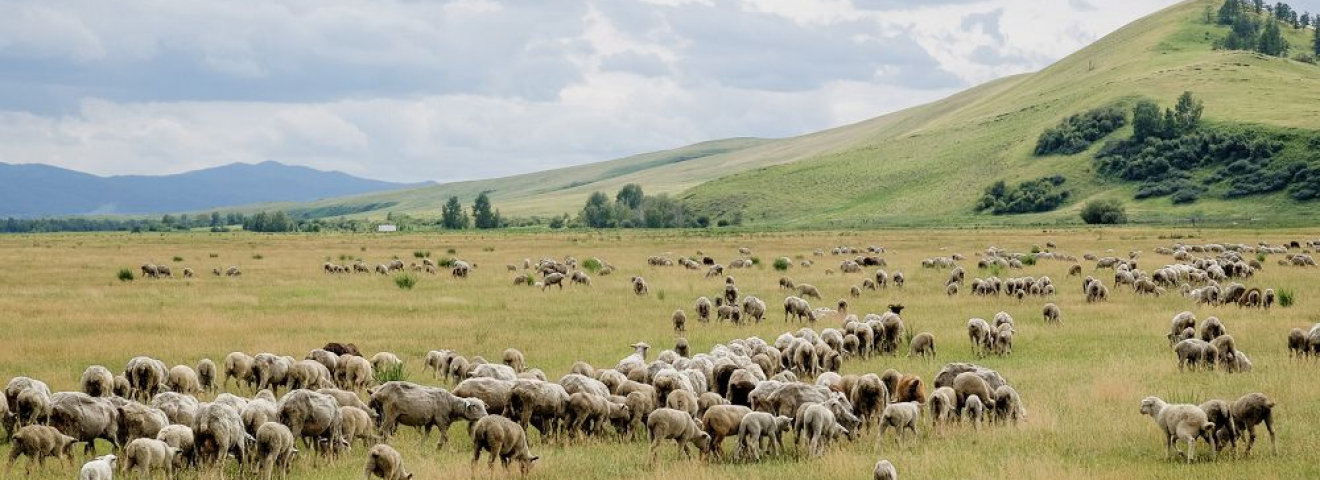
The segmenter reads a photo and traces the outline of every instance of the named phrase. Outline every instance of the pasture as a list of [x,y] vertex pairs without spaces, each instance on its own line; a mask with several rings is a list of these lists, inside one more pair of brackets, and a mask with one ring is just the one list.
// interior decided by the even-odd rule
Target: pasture
[[[758,336],[768,341],[801,327],[841,328],[842,316],[828,316],[812,326],[784,321],[779,276],[818,286],[825,297],[811,306],[831,306],[876,269],[842,275],[830,247],[883,245],[888,272],[903,271],[907,286],[868,291],[850,302],[849,312],[862,316],[901,302],[908,332],[933,332],[939,353],[935,359],[906,358],[906,342],[897,357],[847,358],[841,374],[879,373],[890,368],[919,375],[928,383],[946,362],[972,362],[997,370],[1019,391],[1028,413],[1024,424],[973,429],[965,423],[934,433],[924,417],[920,437],[899,449],[890,433],[879,451],[874,430],[833,446],[822,459],[795,454],[757,464],[683,459],[670,441],[662,446],[656,467],[646,465],[647,442],[601,438],[545,444],[532,432],[532,450],[540,457],[529,478],[621,479],[810,478],[868,478],[877,458],[890,459],[904,479],[1002,479],[1311,478],[1320,476],[1320,394],[1316,361],[1291,359],[1286,348],[1287,331],[1319,322],[1320,269],[1277,266],[1274,254],[1245,285],[1295,292],[1296,304],[1267,310],[1195,305],[1172,288],[1164,297],[1137,297],[1130,288],[1113,286],[1113,272],[1080,259],[1085,252],[1126,258],[1130,250],[1141,250],[1140,269],[1151,270],[1174,260],[1153,250],[1176,243],[1279,243],[1320,238],[1316,231],[1134,229],[961,231],[936,230],[824,233],[575,232],[442,235],[83,234],[0,236],[0,380],[24,374],[47,382],[53,391],[75,390],[84,367],[100,363],[118,374],[132,356],[149,355],[175,366],[209,358],[219,363],[231,351],[302,356],[328,342],[353,342],[366,354],[393,351],[406,361],[407,381],[449,387],[421,371],[426,351],[444,348],[498,362],[504,348],[517,347],[554,382],[577,360],[608,369],[631,352],[629,344],[642,340],[653,346],[649,360],[675,343],[670,314],[680,308],[688,312],[687,337],[695,354],[732,339]],[[1190,465],[1167,458],[1155,423],[1138,412],[1142,397],[1157,395],[1170,402],[1199,403],[1214,398],[1231,401],[1249,392],[1263,392],[1274,400],[1280,454],[1271,454],[1265,432],[1250,457],[1224,455],[1210,462],[1205,444],[1198,445],[1198,461]],[[968,279],[992,275],[976,268],[977,254],[991,245],[1021,253],[1050,241],[1111,288],[1109,302],[1086,304],[1079,278],[1066,275],[1071,262],[1046,260],[998,276],[1051,276],[1059,291],[1053,297],[1017,299],[944,294],[948,270],[921,268],[922,258],[962,253]],[[769,304],[767,319],[759,324],[699,323],[692,309],[697,296],[718,297],[724,276],[706,278],[703,270],[647,266],[647,257],[667,253],[674,259],[701,251],[722,263],[739,257],[738,247],[750,247],[760,266],[730,270],[743,295],[755,295]],[[1184,310],[1219,318],[1254,363],[1253,372],[1181,371],[1165,337],[1172,316]],[[416,479],[470,478],[471,445],[463,424],[452,426],[450,443],[439,451],[405,426],[393,441]],[[511,264],[569,256],[582,260],[597,256],[617,268],[610,276],[594,276],[591,288],[573,285],[545,290],[512,284]],[[477,265],[468,279],[418,273],[414,289],[399,289],[390,274],[324,274],[322,263],[417,261],[416,251],[466,260]],[[965,335],[969,317],[991,318],[1000,310],[1012,314],[1018,327],[1011,356],[975,358]],[[304,455],[293,467],[292,479],[360,479],[365,449],[359,443],[333,466]],[[31,479],[73,479],[78,469],[50,459]],[[149,262],[170,265],[174,279],[142,279],[137,266]],[[1061,306],[1063,325],[1045,325],[1040,308],[1048,301]],[[650,282],[649,296],[633,296],[628,279],[638,274]],[[241,278],[214,277],[211,269],[240,266]],[[781,273],[770,266],[780,255],[795,259],[793,268]],[[139,278],[127,282],[116,279],[119,268],[131,268]],[[197,270],[198,278],[181,279],[184,266]],[[484,456],[476,476],[489,479]],[[815,260],[815,266],[800,267],[798,259]],[[76,465],[86,460],[77,446]],[[494,478],[509,477],[497,466]],[[737,440],[725,440],[726,454]]]

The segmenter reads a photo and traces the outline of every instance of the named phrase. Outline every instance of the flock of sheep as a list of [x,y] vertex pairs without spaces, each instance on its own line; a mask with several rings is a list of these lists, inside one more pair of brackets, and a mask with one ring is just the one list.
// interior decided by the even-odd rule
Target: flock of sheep
[[[172,270],[168,265],[162,264],[145,263],[140,267],[141,273],[144,278],[158,279],[161,278],[173,278],[173,274]],[[237,277],[242,275],[241,269],[235,265],[222,270],[219,266],[212,270],[213,275],[218,277],[220,276]],[[184,278],[195,278],[195,272],[192,268],[184,267],[181,272]]]
[[[909,356],[936,357],[936,337],[930,332],[908,333],[899,304],[882,313],[854,314],[843,297],[829,307],[811,307],[825,298],[819,288],[782,276],[784,322],[794,321],[801,327],[768,341],[752,336],[714,345],[706,352],[694,353],[686,340],[688,312],[679,308],[669,317],[678,340],[652,360],[648,343],[632,343],[633,352],[608,369],[577,362],[557,382],[529,364],[521,351],[509,347],[496,362],[443,349],[426,353],[423,368],[449,389],[402,381],[379,381],[379,372],[401,367],[403,359],[387,351],[365,358],[353,344],[330,343],[299,358],[287,355],[230,353],[219,366],[205,358],[192,367],[145,357],[133,357],[118,376],[101,365],[86,368],[77,391],[52,393],[43,381],[13,377],[0,400],[0,417],[14,444],[6,471],[23,455],[29,471],[46,457],[72,458],[73,444],[83,442],[86,455],[96,455],[95,440],[111,442],[114,451],[84,464],[81,480],[110,479],[116,471],[161,471],[171,476],[183,467],[224,471],[232,458],[241,474],[287,475],[296,456],[334,459],[358,441],[369,450],[363,474],[392,480],[410,478],[401,454],[388,445],[399,425],[439,431],[438,447],[444,448],[452,422],[466,422],[473,447],[472,468],[486,452],[491,470],[498,458],[507,470],[515,462],[525,475],[537,459],[528,433],[535,428],[542,442],[572,442],[584,437],[649,440],[648,458],[655,463],[662,445],[672,440],[685,457],[694,448],[707,458],[756,462],[791,452],[784,442],[792,432],[792,451],[820,457],[835,443],[856,440],[861,432],[878,428],[877,449],[883,451],[889,429],[899,445],[919,434],[922,421],[937,429],[951,422],[1017,425],[1028,414],[1021,396],[999,372],[971,363],[948,363],[932,378],[897,372],[840,375],[844,361],[898,354],[906,342]],[[1288,253],[1302,246],[1209,245],[1162,246],[1154,251],[1175,260],[1148,273],[1138,268],[1139,251],[1126,258],[1083,256],[1097,268],[1114,270],[1114,289],[1126,286],[1138,295],[1161,295],[1173,287],[1195,302],[1271,308],[1277,295],[1231,281],[1249,278],[1263,266],[1245,255],[1256,252],[1286,255],[1279,265],[1312,266],[1309,255]],[[1245,437],[1249,454],[1261,423],[1274,440],[1273,400],[1254,392],[1232,402],[1215,399],[1196,405],[1167,403],[1155,396],[1142,400],[1139,411],[1156,420],[1171,456],[1181,439],[1190,463],[1197,439],[1205,439],[1214,452]],[[690,309],[697,322],[763,322],[768,303],[743,291],[729,271],[754,266],[745,247],[727,268],[707,255],[647,258],[650,267],[679,266],[725,280],[717,292],[694,300]],[[1183,312],[1174,317],[1167,339],[1182,368],[1221,367],[1230,372],[1251,372],[1252,364],[1219,319]],[[923,259],[923,269],[950,270],[944,287],[950,296],[967,287],[973,295],[1046,298],[1060,294],[1050,277],[967,278],[961,254]],[[880,268],[846,292],[855,299],[865,290],[904,286],[908,278],[900,271],[887,272],[884,247],[840,247],[829,250],[835,256],[853,255],[839,263],[840,274],[858,274],[864,266]],[[969,318],[967,329],[971,355],[1011,355],[1016,327],[1011,315],[1000,311],[989,320]],[[513,282],[541,287],[593,284],[575,258],[524,260],[521,268],[541,275],[518,274]],[[1029,254],[992,248],[978,254],[978,270],[1019,270],[1044,260],[1073,262],[1068,276],[1082,276],[1077,258],[1036,248]],[[1320,323],[1307,332],[1293,328],[1288,337],[1289,350],[1298,356],[1320,354]],[[401,260],[370,267],[360,261],[350,267],[325,262],[325,273],[388,273],[406,268]],[[1085,277],[1081,290],[1088,302],[1106,302],[1111,292],[1098,278]],[[1041,310],[1044,323],[1062,324],[1062,313],[1055,303],[1045,303]],[[873,470],[874,479],[897,479],[897,468],[881,459]],[[142,273],[153,278],[173,276],[168,266],[147,264]],[[637,275],[628,280],[634,295],[649,295],[648,281]],[[459,260],[449,266],[454,277],[466,277],[475,266]],[[598,276],[610,276],[615,266],[593,257]],[[437,264],[425,258],[414,270],[436,273]],[[839,328],[816,328],[816,323],[834,319]],[[735,438],[732,454],[726,455],[722,444]],[[207,403],[200,398],[220,391]]]

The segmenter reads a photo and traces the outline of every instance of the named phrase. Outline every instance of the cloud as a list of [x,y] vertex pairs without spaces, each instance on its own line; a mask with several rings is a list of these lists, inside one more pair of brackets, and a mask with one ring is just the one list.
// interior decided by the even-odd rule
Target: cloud
[[1112,0],[1082,14],[1074,3],[1027,0],[650,0],[638,3],[595,0],[456,0],[444,2],[405,0],[272,0],[254,3],[208,0],[163,3],[151,0],[31,2],[0,0],[0,104],[0,161],[53,164],[101,174],[178,172],[237,161],[276,160],[395,181],[456,180],[498,176],[596,161],[731,136],[783,137],[821,130],[937,99],[973,84],[1042,67],[1119,26],[1175,0]]

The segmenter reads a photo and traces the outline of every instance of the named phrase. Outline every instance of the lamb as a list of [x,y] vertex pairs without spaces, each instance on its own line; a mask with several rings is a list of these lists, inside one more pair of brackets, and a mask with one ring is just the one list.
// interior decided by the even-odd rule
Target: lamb
[[166,443],[168,446],[179,449],[187,464],[195,464],[195,440],[193,431],[190,427],[183,425],[168,425],[160,430],[157,434],[155,438]]
[[398,451],[386,444],[379,444],[374,446],[369,450],[364,468],[364,480],[369,480],[373,475],[386,480],[408,480],[413,478],[413,474],[408,472],[404,466],[402,458]]
[[939,424],[948,422],[954,419],[957,412],[954,407],[956,395],[955,391],[950,387],[941,387],[934,390],[931,394],[928,401],[928,405],[931,417],[932,429],[936,428]]
[[578,392],[570,394],[567,409],[567,427],[571,435],[576,436],[589,433],[603,433],[605,424],[612,418],[621,413],[630,418],[626,405],[617,404],[610,401],[608,396],[601,396],[589,393]]
[[979,375],[973,372],[964,372],[957,375],[951,385],[955,393],[955,410],[962,411],[965,407],[967,398],[973,394],[981,398],[983,402],[992,402],[995,398],[988,382]]
[[287,478],[293,459],[299,452],[295,447],[295,437],[289,428],[282,424],[275,422],[267,422],[260,425],[256,431],[256,457],[258,464],[258,470],[265,480],[270,480],[276,468],[281,470],[281,478]]
[[370,362],[374,371],[381,371],[395,368],[399,368],[403,366],[403,361],[395,354],[388,352],[379,352],[371,357]]
[[966,399],[966,406],[964,410],[964,416],[968,419],[972,421],[976,430],[980,429],[984,416],[985,406],[978,396],[972,395]]
[[179,464],[182,457],[182,450],[169,446],[165,442],[151,438],[140,438],[134,440],[125,447],[123,452],[124,462],[121,468],[125,473],[136,468],[140,477],[148,477],[152,471],[164,471],[166,478],[173,478],[175,467]]
[[519,462],[521,472],[524,476],[529,473],[535,461],[540,458],[530,451],[525,430],[515,422],[499,415],[488,415],[477,421],[471,430],[474,451],[472,462],[472,469],[474,473],[482,451],[490,452],[489,468],[493,471],[495,461],[498,456],[507,471],[511,462],[515,460]]
[[66,458],[71,467],[73,463],[72,445],[79,440],[75,438],[61,433],[56,428],[43,425],[29,425],[21,428],[12,437],[12,445],[5,471],[5,477],[10,479],[10,472],[18,457],[22,454],[28,458],[25,467],[26,475],[31,476],[31,468],[34,461],[44,468],[44,458],[49,456]]
[[687,320],[686,315],[682,309],[676,309],[671,316],[674,332],[682,333],[686,331],[685,325]]
[[929,332],[922,332],[913,337],[910,343],[910,349],[908,357],[915,355],[921,357],[934,357],[936,354],[935,340],[933,334]]
[[880,430],[877,438],[877,446],[882,448],[885,431],[891,427],[897,428],[896,440],[901,449],[902,443],[902,438],[904,431],[910,429],[914,436],[918,435],[917,425],[920,415],[920,402],[899,402],[888,405],[880,418]]
[[204,358],[197,364],[196,371],[201,389],[206,392],[214,392],[216,389],[217,372],[216,365],[210,359]]
[[697,299],[694,305],[694,310],[697,314],[698,320],[700,322],[705,323],[710,321],[710,317],[713,307],[709,299],[703,296]]
[[811,455],[819,457],[823,455],[829,441],[841,435],[848,435],[848,430],[836,420],[834,413],[826,406],[818,403],[814,403],[806,406],[800,415],[800,421],[794,421],[801,424],[801,428],[809,439],[809,451]]
[[[734,455],[735,459],[746,458],[749,454],[754,461],[759,461],[766,448],[770,448],[775,456],[781,455],[784,449],[781,434],[788,431],[792,425],[793,419],[786,416],[776,416],[763,412],[751,412],[742,417],[738,429],[738,446]],[[762,447],[761,441],[762,437],[768,439],[768,447]]]
[[112,480],[117,458],[115,455],[105,455],[94,459],[84,464],[79,473],[79,480]]
[[1010,386],[1004,385],[995,389],[993,400],[993,410],[996,421],[1002,422],[1006,420],[1010,421],[1015,425],[1025,417],[1025,409],[1022,405],[1018,392]]
[[714,458],[722,457],[721,444],[725,437],[735,435],[738,431],[743,417],[752,412],[750,408],[738,405],[715,405],[709,407],[701,417],[702,430],[711,437],[703,452],[713,453]]
[[679,448],[686,457],[691,457],[687,444],[694,444],[703,451],[710,438],[709,434],[699,428],[692,416],[685,412],[668,408],[658,408],[648,415],[646,423],[649,433],[650,442],[649,455],[649,463],[654,465],[659,443],[665,440],[674,440]]
[[1232,419],[1231,408],[1230,404],[1223,400],[1211,399],[1198,406],[1207,415],[1207,421],[1215,423],[1215,439],[1221,450],[1226,443],[1231,451],[1235,451],[1238,434],[1237,427]]
[[1194,449],[1196,438],[1203,437],[1210,443],[1213,454],[1216,449],[1214,434],[1215,424],[1208,421],[1205,412],[1195,405],[1181,404],[1168,404],[1157,397],[1151,396],[1142,400],[1140,412],[1146,415],[1150,415],[1161,429],[1164,436],[1163,442],[1166,446],[1171,459],[1174,454],[1176,440],[1180,439],[1187,443],[1186,460],[1190,464],[1195,458]]
[[525,358],[522,352],[514,348],[508,348],[503,351],[502,358],[502,363],[511,368],[516,372],[522,372],[527,370]]
[[1061,323],[1061,311],[1057,305],[1053,303],[1047,303],[1043,308],[1043,315],[1045,323]]
[[113,395],[113,390],[114,378],[110,371],[104,367],[99,365],[94,365],[88,367],[84,372],[80,381],[81,391],[93,397],[107,397]]
[[889,460],[881,460],[876,463],[873,472],[873,480],[898,480],[898,475],[895,468]]
[[1174,346],[1174,350],[1178,357],[1179,361],[1179,369],[1181,370],[1186,366],[1190,366],[1193,370],[1199,365],[1204,365],[1213,370],[1218,354],[1217,349],[1211,344],[1199,339],[1192,338],[1184,340]]
[[169,370],[167,376],[166,385],[169,390],[179,393],[191,395],[196,395],[202,391],[201,383],[196,372],[191,367],[184,365],[176,365]]
[[443,447],[447,440],[447,430],[452,421],[462,419],[472,422],[486,416],[486,405],[479,400],[459,398],[442,389],[426,387],[408,382],[391,381],[373,390],[369,404],[379,415],[382,432],[387,438],[392,435],[399,424],[424,428],[423,441],[429,437],[429,430],[433,425],[439,429],[440,440],[437,448]]
[[376,426],[371,414],[366,410],[352,406],[340,406],[341,428],[344,441],[350,444],[357,439],[361,438],[364,448],[377,441],[379,437],[376,433]]
[[1250,393],[1236,400],[1230,407],[1233,423],[1238,430],[1247,432],[1248,440],[1245,453],[1249,455],[1256,438],[1255,426],[1263,423],[1270,436],[1271,445],[1274,455],[1278,454],[1274,431],[1272,410],[1276,404],[1262,393]]

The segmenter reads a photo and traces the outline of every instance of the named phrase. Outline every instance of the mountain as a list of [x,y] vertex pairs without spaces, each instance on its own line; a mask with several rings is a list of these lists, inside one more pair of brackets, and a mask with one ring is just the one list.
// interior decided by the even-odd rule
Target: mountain
[[0,217],[29,217],[116,214],[149,214],[208,210],[222,207],[263,202],[299,202],[379,191],[421,187],[429,184],[404,184],[365,179],[338,172],[330,172],[268,161],[257,164],[238,163],[173,175],[155,176],[117,176],[103,177],[41,164],[0,164]]
[[[762,225],[843,228],[862,226],[1076,223],[1082,203],[1094,199],[1122,199],[1135,221],[1178,222],[1198,218],[1214,221],[1267,221],[1314,224],[1320,214],[1313,204],[1294,201],[1281,192],[1231,199],[1209,195],[1194,203],[1174,205],[1167,197],[1133,201],[1139,185],[1102,176],[1093,169],[1093,159],[1105,140],[1078,154],[1040,157],[1032,154],[1042,132],[1072,115],[1105,106],[1131,107],[1139,98],[1150,98],[1170,107],[1183,91],[1191,91],[1206,104],[1202,124],[1258,127],[1288,135],[1320,135],[1320,66],[1251,52],[1214,50],[1213,43],[1230,29],[1204,21],[1206,6],[1217,9],[1223,0],[1189,0],[1141,19],[1040,71],[996,80],[934,102],[851,125],[792,138],[771,140],[738,139],[717,141],[602,163],[511,177],[336,199],[289,207],[352,211],[355,217],[382,218],[387,210],[436,215],[449,195],[457,195],[466,203],[483,190],[506,216],[577,213],[591,191],[616,192],[621,185],[635,181],[648,193],[671,193],[711,218],[730,218],[736,211],[745,222]],[[1054,175],[1064,176],[1070,194],[1066,203],[1053,212],[998,216],[975,211],[986,187],[998,181],[1013,183]],[[1311,32],[1285,28],[1285,36],[1297,52],[1310,45]],[[1131,126],[1110,134],[1108,140],[1132,135]],[[1312,147],[1310,164],[1320,165],[1319,147]]]

